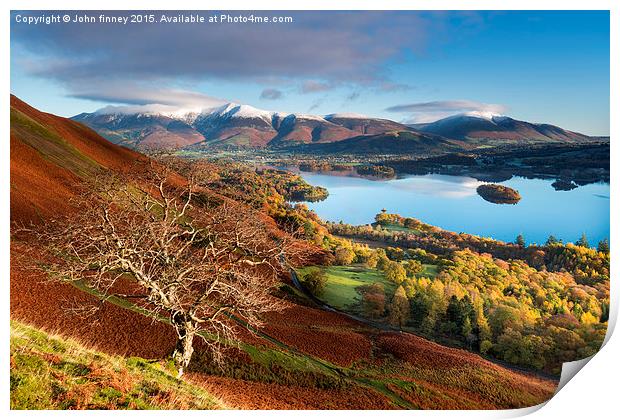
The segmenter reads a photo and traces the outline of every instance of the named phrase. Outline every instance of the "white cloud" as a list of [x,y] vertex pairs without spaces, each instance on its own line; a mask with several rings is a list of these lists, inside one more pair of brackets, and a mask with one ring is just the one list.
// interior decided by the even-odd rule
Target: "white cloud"
[[210,109],[224,104],[231,101],[213,97],[199,92],[167,88],[160,88],[148,86],[142,86],[126,83],[109,83],[104,85],[98,84],[94,89],[81,89],[70,95],[70,96],[83,99],[87,99],[95,101],[129,105],[130,106],[143,106],[158,107],[158,109]]
[[506,111],[506,106],[499,104],[492,104],[484,103],[468,100],[447,100],[443,101],[435,101],[396,105],[386,108],[386,111],[391,112],[409,114],[405,122],[414,123],[419,123],[430,122],[456,114],[466,114],[487,117],[494,115],[500,115]]

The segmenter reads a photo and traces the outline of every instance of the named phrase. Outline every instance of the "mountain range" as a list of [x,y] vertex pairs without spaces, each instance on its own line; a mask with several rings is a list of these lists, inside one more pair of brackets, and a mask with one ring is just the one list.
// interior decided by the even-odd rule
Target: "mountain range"
[[230,103],[219,107],[201,111],[161,112],[150,111],[140,112],[129,112],[121,107],[108,107],[95,112],[76,115],[72,119],[87,125],[112,142],[136,149],[171,148],[184,148],[197,149],[219,147],[260,149],[265,148],[281,148],[332,153],[347,151],[351,153],[402,153],[465,150],[475,147],[520,143],[552,142],[573,143],[596,141],[601,139],[563,129],[549,124],[538,124],[516,120],[506,116],[472,113],[455,115],[430,123],[408,125],[389,120],[348,113],[320,115],[289,113],[261,110],[248,105]]
[[435,134],[454,139],[477,143],[491,144],[495,142],[557,142],[576,143],[592,141],[594,139],[583,134],[566,130],[550,124],[540,124],[521,121],[505,116],[486,113],[473,112],[447,117],[431,123],[409,125],[415,129],[426,133]]

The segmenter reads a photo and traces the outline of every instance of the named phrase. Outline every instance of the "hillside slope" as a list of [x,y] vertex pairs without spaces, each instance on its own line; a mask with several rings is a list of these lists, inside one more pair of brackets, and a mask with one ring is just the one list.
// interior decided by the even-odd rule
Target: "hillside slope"
[[505,116],[484,116],[463,114],[448,117],[431,123],[414,125],[413,127],[422,132],[470,142],[477,144],[491,145],[498,144],[517,144],[547,142],[572,143],[580,143],[592,141],[592,138],[583,134],[574,132],[549,124],[539,124],[516,120]]
[[10,330],[10,359],[11,363],[10,386],[11,390],[10,403],[11,409],[214,409],[228,408],[223,403],[200,386],[175,379],[174,374],[159,363],[133,357],[111,356],[89,348],[74,340],[51,334],[12,320]]
[[381,134],[392,131],[411,131],[411,128],[403,124],[386,119],[372,118],[369,117],[345,114],[332,114],[325,116],[326,120],[346,128],[358,134],[371,135]]
[[380,134],[359,136],[337,142],[318,144],[313,144],[301,146],[294,149],[297,152],[309,154],[351,154],[355,155],[378,154],[411,154],[422,155],[461,151],[469,149],[471,147],[460,141],[452,140],[439,136],[406,131],[399,131]]
[[139,114],[127,115],[116,115],[93,113],[83,113],[72,117],[72,119],[95,129],[103,136],[112,142],[134,148],[155,148],[160,147],[164,148],[171,147],[178,148],[201,142],[205,139],[203,135],[187,123],[164,115]]
[[10,167],[10,186],[11,220],[17,222],[35,222],[44,217],[69,211],[69,200],[74,194],[80,183],[79,178],[100,167],[118,171],[130,169],[143,156],[135,152],[108,142],[91,129],[72,120],[41,112],[30,106],[11,94]]

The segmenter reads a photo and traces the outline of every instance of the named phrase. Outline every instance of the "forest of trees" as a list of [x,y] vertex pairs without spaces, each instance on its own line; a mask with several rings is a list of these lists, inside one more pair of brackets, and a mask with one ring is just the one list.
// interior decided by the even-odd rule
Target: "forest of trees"
[[396,176],[394,169],[390,167],[381,165],[359,165],[355,167],[356,172],[360,175],[365,175],[374,177],[387,179],[392,178]]
[[[459,341],[466,348],[529,368],[558,372],[562,362],[586,357],[596,352],[602,343],[606,330],[609,313],[609,294],[608,283],[599,283],[593,286],[577,283],[573,275],[565,271],[539,271],[519,260],[504,261],[487,254],[479,254],[470,250],[455,251],[448,259],[425,253],[411,253],[397,249],[372,249],[355,244],[351,249],[355,255],[353,262],[380,269],[386,279],[397,286],[393,294],[387,294],[383,285],[378,283],[363,288],[361,305],[366,316],[375,319],[383,319],[395,326],[409,328],[426,336]],[[438,263],[439,273],[432,278],[421,275],[422,267],[421,261]]]
[[508,262],[467,250],[454,252],[450,263],[444,263],[436,279],[423,278],[407,279],[403,284],[410,300],[412,316],[411,325],[429,334],[436,332],[458,338],[469,347],[513,363],[539,369],[557,370],[562,362],[582,358],[592,354],[600,347],[605,334],[609,303],[608,289],[578,284],[570,273],[562,272],[537,271],[522,261],[514,260]]
[[322,187],[310,185],[298,175],[282,170],[267,168],[256,169],[246,165],[223,161],[217,161],[216,164],[201,161],[193,166],[203,166],[204,177],[208,177],[206,184],[217,191],[232,198],[239,199],[260,208],[269,207],[273,208],[286,206],[286,201],[321,201],[328,197],[328,191]]
[[301,171],[312,172],[345,172],[356,173],[362,176],[371,176],[371,177],[388,179],[396,176],[396,172],[392,167],[374,164],[345,164],[329,162],[324,160],[308,160],[296,164]]
[[318,161],[310,160],[298,164],[298,166],[301,171],[312,172],[319,172],[342,171],[347,171],[351,169],[351,166],[342,164],[332,163],[322,160]]
[[498,204],[515,204],[522,199],[519,192],[509,187],[497,184],[483,184],[478,186],[476,192],[483,198],[487,201]]
[[[525,247],[525,240],[517,238],[514,244],[464,233],[450,232],[424,223],[412,218],[404,218],[398,215],[382,212],[376,216],[376,224],[356,226],[340,223],[326,223],[329,232],[342,237],[373,241],[404,249],[418,249],[441,256],[448,256],[455,251],[467,249],[480,253],[486,253],[503,260],[519,259],[538,270],[558,271],[565,270],[574,275],[578,283],[587,284],[601,284],[609,281],[609,244],[605,241],[598,245],[601,250],[590,248],[587,243],[582,243],[584,237],[574,243],[564,244],[556,240],[542,245],[532,244]],[[390,224],[408,228],[405,230],[394,230],[389,228]]]
[[[460,342],[464,347],[518,365],[557,373],[563,362],[589,356],[598,350],[604,338],[609,314],[609,245],[603,240],[597,249],[589,248],[583,237],[574,244],[564,244],[552,238],[545,246],[505,243],[494,241],[494,248],[507,247],[503,254],[515,256],[504,260],[485,252],[479,253],[466,246],[445,250],[441,255],[419,248],[402,248],[389,246],[373,249],[358,243],[351,243],[352,262],[380,269],[386,279],[398,285],[393,295],[387,295],[383,287],[377,284],[362,290],[362,307],[367,317],[386,320],[394,325],[409,328],[430,337]],[[382,212],[374,226],[355,227],[342,224],[329,224],[330,233],[364,236],[374,240],[404,233],[383,228],[391,225],[406,226],[416,233],[407,233],[416,236],[439,232],[432,227],[416,220]],[[421,275],[423,263],[437,266],[438,274],[432,278]],[[536,268],[527,263],[535,250],[540,267]],[[345,245],[339,244],[341,254]]]

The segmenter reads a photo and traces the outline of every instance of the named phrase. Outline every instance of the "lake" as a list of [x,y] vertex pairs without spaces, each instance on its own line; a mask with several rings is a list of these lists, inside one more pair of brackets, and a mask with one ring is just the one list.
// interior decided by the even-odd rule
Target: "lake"
[[324,187],[329,190],[329,196],[325,201],[306,204],[324,220],[358,225],[372,223],[375,215],[385,208],[388,212],[414,218],[450,231],[463,232],[512,242],[520,232],[528,243],[544,243],[550,234],[566,242],[574,242],[585,232],[592,247],[602,239],[609,238],[610,200],[610,185],[605,183],[588,184],[569,191],[555,191],[551,185],[554,180],[530,179],[518,177],[499,183],[518,190],[523,198],[516,205],[494,204],[486,201],[476,193],[476,187],[483,183],[471,177],[440,175],[407,176],[397,179],[376,181],[363,178],[300,172],[301,176],[310,184]]

